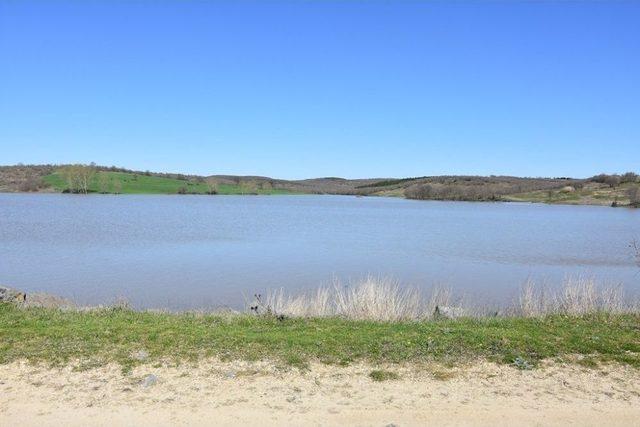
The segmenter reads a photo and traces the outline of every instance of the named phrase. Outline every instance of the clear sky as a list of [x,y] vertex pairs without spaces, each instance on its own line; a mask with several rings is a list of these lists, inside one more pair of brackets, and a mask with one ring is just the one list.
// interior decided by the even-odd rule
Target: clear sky
[[0,0],[0,164],[91,162],[139,169],[205,174],[251,174],[287,178],[330,176],[357,177],[399,177],[444,174],[506,174],[522,176],[588,176],[601,172],[640,171],[640,2],[524,2],[278,1],[111,1],[40,2]]

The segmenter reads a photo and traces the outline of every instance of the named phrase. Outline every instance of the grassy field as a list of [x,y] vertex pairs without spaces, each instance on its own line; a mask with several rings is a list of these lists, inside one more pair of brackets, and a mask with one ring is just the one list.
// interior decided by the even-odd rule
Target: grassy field
[[390,363],[432,361],[455,364],[486,359],[527,369],[548,358],[570,361],[578,354],[581,363],[595,367],[600,362],[614,361],[640,368],[640,314],[598,314],[583,316],[568,316],[558,315],[541,318],[496,318],[406,322],[355,321],[338,318],[278,318],[270,316],[181,314],[142,312],[119,308],[84,311],[68,311],[40,308],[22,308],[6,303],[0,305],[0,364],[22,359],[53,364],[80,363],[87,366],[98,366],[110,362],[120,363],[125,370],[139,363],[132,355],[141,350],[148,352],[150,362],[161,361],[189,362],[204,357],[218,357],[225,360],[255,360],[266,359],[303,368],[312,360],[343,365],[358,361]]
[[[136,194],[176,194],[182,190],[189,194],[206,194],[208,190],[206,183],[157,176],[122,172],[99,171],[93,178],[89,186],[90,192],[100,192],[100,181],[105,179],[108,184],[106,189],[107,193]],[[280,189],[253,187],[249,188],[238,185],[221,183],[216,186],[218,194],[293,194],[292,191]],[[58,172],[43,176],[43,181],[58,191],[64,191],[67,187],[66,182]]]

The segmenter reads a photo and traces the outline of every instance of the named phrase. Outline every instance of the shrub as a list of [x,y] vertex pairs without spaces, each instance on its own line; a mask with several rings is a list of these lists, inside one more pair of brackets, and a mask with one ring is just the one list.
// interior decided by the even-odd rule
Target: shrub
[[608,187],[614,188],[621,184],[621,179],[619,176],[615,175],[610,175],[605,178],[605,179],[604,183],[608,185],[610,186]]
[[640,208],[640,187],[636,186],[632,187],[630,187],[627,191],[628,196],[630,200],[630,205],[637,208]]
[[627,172],[621,176],[621,183],[634,183],[637,181],[638,177],[638,175],[636,173],[632,172]]
[[399,375],[397,373],[389,371],[381,370],[374,370],[370,372],[369,376],[373,381],[380,382],[388,380],[395,380],[399,379]]

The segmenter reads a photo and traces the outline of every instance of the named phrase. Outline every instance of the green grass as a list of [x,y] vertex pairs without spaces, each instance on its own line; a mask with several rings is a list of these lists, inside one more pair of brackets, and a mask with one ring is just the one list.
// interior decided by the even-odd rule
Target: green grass
[[362,360],[377,363],[388,363],[433,361],[447,363],[473,362],[482,359],[511,364],[518,358],[534,366],[542,359],[557,358],[568,360],[577,355],[588,357],[593,363],[612,361],[640,367],[640,315],[597,315],[582,317],[554,316],[543,319],[513,318],[472,319],[393,323],[345,320],[336,318],[284,319],[243,315],[210,315],[149,313],[116,308],[82,312],[37,308],[24,309],[8,304],[0,304],[0,364],[22,359],[53,364],[64,364],[74,360],[91,367],[114,361],[125,367],[139,363],[130,356],[141,348],[149,353],[149,362],[170,360],[177,363],[215,356],[224,359],[260,360],[266,359],[304,368],[310,360],[343,365]]
[[[96,174],[89,185],[90,192],[99,192],[100,188],[99,184],[100,180],[100,176],[106,176],[109,183],[107,192],[112,193],[116,191],[116,182],[119,182],[121,187],[120,193],[125,194],[177,194],[180,189],[184,188],[187,193],[206,194],[208,190],[207,184],[184,180],[141,174],[118,172],[109,172],[101,171]],[[44,182],[58,191],[63,191],[68,187],[63,177],[56,172],[43,177]],[[219,184],[217,187],[218,194],[242,194],[248,190],[238,185],[226,184]],[[279,189],[268,189],[252,188],[249,192],[260,194],[292,194],[291,191]]]
[[397,373],[389,371],[383,370],[374,370],[370,372],[369,377],[373,380],[379,382],[390,380],[395,380],[399,379],[399,375]]

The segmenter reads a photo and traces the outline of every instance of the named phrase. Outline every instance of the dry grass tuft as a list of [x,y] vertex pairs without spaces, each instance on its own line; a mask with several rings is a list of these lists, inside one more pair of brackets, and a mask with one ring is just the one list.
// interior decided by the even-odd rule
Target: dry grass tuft
[[[531,280],[526,281],[523,285],[518,299],[513,306],[498,310],[485,306],[465,306],[460,300],[454,300],[451,289],[441,286],[434,286],[429,295],[425,295],[415,288],[403,288],[397,282],[390,279],[369,276],[362,281],[346,285],[336,282],[331,287],[321,287],[312,292],[296,295],[290,295],[283,289],[268,292],[265,298],[256,295],[256,300],[251,306],[255,313],[279,316],[312,318],[317,317],[337,317],[353,320],[370,320],[395,322],[433,319],[437,307],[446,308],[448,312],[460,312],[462,317],[539,317],[554,314],[581,315],[593,313],[632,313],[640,311],[639,305],[626,302],[622,286],[597,286],[595,280],[582,278],[568,278],[559,289],[538,284]],[[452,301],[458,301],[454,306]]]
[[518,309],[514,314],[525,317],[537,317],[553,314],[582,315],[599,312],[614,313],[637,312],[639,308],[636,304],[626,302],[622,285],[613,285],[597,286],[595,280],[581,277],[569,277],[559,290],[554,291],[528,280],[522,287],[519,299]]
[[378,279],[370,277],[354,286],[339,287],[335,285],[333,295],[336,309],[335,314],[348,319],[359,320],[368,320],[373,319],[387,321],[414,320],[421,317],[423,313],[421,296],[417,290],[410,288],[402,289],[397,282],[386,279]]

